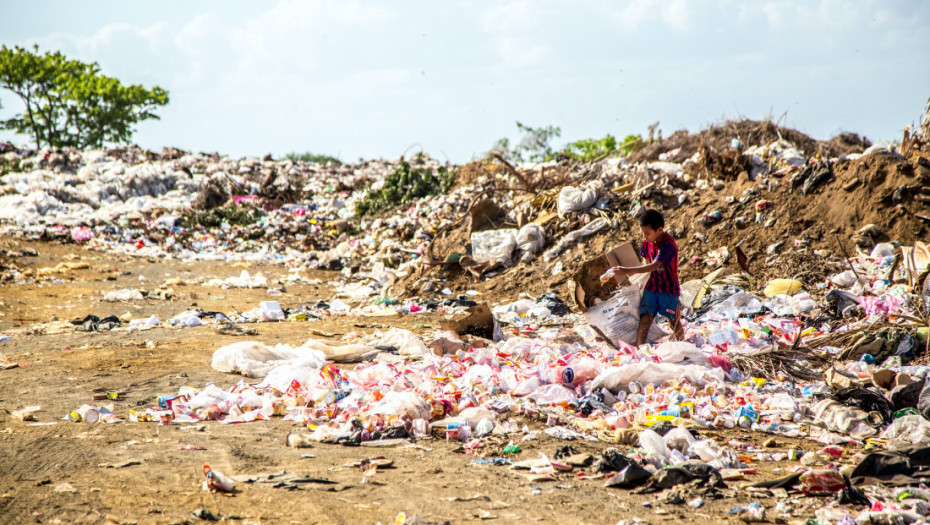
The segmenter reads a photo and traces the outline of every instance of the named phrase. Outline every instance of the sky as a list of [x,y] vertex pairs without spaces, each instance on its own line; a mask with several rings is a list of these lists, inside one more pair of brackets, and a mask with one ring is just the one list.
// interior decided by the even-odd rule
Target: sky
[[[875,141],[900,139],[904,126],[918,122],[930,92],[930,1],[809,0],[461,1],[164,1],[43,1],[1,0],[0,43],[58,50],[75,59],[98,62],[104,74],[149,87],[157,85],[169,90],[170,104],[158,110],[161,120],[140,123],[134,141],[154,151],[167,146],[239,156],[311,151],[349,160],[393,157],[422,150],[439,159],[460,163],[482,155],[501,137],[519,138],[515,121],[534,127],[559,126],[563,133],[554,145],[585,138],[642,133],[655,121],[666,136],[679,129],[696,131],[729,118],[772,119],[821,139],[849,130]],[[14,95],[0,89],[0,120],[23,110]],[[0,139],[26,143],[28,138],[0,131]]]

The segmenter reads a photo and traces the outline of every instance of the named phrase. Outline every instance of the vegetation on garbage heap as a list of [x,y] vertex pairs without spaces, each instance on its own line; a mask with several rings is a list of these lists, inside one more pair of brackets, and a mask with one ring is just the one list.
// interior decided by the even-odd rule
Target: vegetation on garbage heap
[[509,161],[524,162],[543,162],[564,158],[588,162],[600,158],[605,158],[613,155],[626,156],[643,144],[641,135],[627,135],[621,143],[610,133],[599,139],[590,138],[571,142],[557,150],[550,144],[552,140],[561,136],[561,128],[553,126],[534,128],[517,121],[515,126],[524,135],[519,142],[511,148],[509,139],[505,137],[498,140],[494,147],[488,152],[490,157],[497,155]]
[[343,164],[338,158],[323,154],[316,154],[309,152],[298,153],[296,152],[290,152],[285,155],[285,158],[295,162],[304,162],[320,164],[332,163],[337,164]]
[[236,204],[231,202],[223,206],[216,207],[204,210],[188,210],[182,213],[182,217],[187,225],[192,226],[198,225],[209,228],[220,227],[224,224],[245,226],[255,223],[265,214],[262,210],[246,204]]
[[160,118],[152,111],[168,103],[168,92],[158,86],[148,89],[140,85],[124,85],[118,80],[101,74],[97,62],[86,63],[70,59],[58,51],[41,54],[37,45],[31,50],[17,46],[10,49],[4,45],[0,49],[0,86],[7,89],[19,97],[25,107],[24,112],[0,123],[0,128],[31,136],[38,146],[89,148],[98,148],[110,143],[126,143],[130,141],[136,124],[145,120]]
[[567,144],[560,153],[570,158],[587,162],[600,158],[604,158],[615,154],[624,157],[633,152],[637,147],[642,144],[642,138],[640,134],[632,135],[627,135],[622,142],[618,142],[616,138],[608,133],[604,138],[598,139],[584,139]]
[[383,186],[379,189],[370,189],[356,204],[356,213],[360,216],[378,213],[422,197],[446,193],[452,188],[455,178],[455,173],[441,166],[435,171],[429,167],[419,167],[413,168],[408,162],[403,161],[400,166],[385,178]]

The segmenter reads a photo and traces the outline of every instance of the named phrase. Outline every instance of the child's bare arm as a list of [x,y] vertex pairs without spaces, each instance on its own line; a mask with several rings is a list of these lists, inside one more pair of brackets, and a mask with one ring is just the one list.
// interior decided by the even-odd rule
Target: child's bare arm
[[630,267],[616,266],[607,271],[614,275],[626,275],[644,273],[650,273],[662,267],[662,263],[657,260],[640,266]]

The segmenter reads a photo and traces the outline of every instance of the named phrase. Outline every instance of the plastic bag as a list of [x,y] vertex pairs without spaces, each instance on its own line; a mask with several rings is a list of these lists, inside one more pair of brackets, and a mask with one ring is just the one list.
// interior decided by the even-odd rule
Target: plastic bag
[[871,258],[876,259],[881,259],[887,257],[893,257],[895,254],[895,248],[893,244],[889,243],[877,243],[873,249],[870,255]]
[[597,200],[596,192],[590,189],[581,189],[571,186],[566,186],[561,189],[558,198],[558,213],[560,217],[564,217],[568,213],[585,210],[593,206]]
[[270,375],[275,368],[284,365],[290,368],[306,368],[319,369],[323,367],[326,362],[323,352],[303,347],[294,348],[286,345],[267,346],[254,341],[243,341],[224,346],[216,350],[212,356],[211,367],[220,372],[236,372],[248,377],[262,378]]
[[851,270],[847,270],[831,277],[831,282],[836,286],[840,288],[848,288],[853,286],[857,282],[857,278],[855,273]]
[[372,345],[375,346],[388,346],[397,348],[399,354],[407,356],[422,356],[430,352],[427,346],[416,334],[408,330],[397,328],[392,328],[382,335],[378,335]]
[[336,315],[343,315],[347,314],[352,309],[349,305],[340,299],[335,299],[330,303],[329,308],[331,314]]
[[212,405],[235,399],[236,395],[225,391],[210,383],[204,389],[193,396],[188,400],[187,405],[191,409],[196,410],[208,407]]
[[578,399],[574,391],[559,384],[549,384],[539,388],[527,396],[541,405],[545,405],[568,404]]
[[670,363],[703,364],[708,363],[708,356],[694,345],[688,342],[665,342],[658,346],[654,352],[656,356],[660,358],[662,362]]
[[663,436],[666,446],[670,449],[676,450],[688,456],[694,455],[692,452],[692,446],[696,440],[686,428],[682,426],[677,426]]
[[876,421],[866,411],[851,407],[847,407],[831,399],[825,399],[810,407],[815,415],[815,421],[824,425],[828,430],[845,434],[859,438],[867,437],[875,434],[877,430],[871,425]]
[[516,236],[517,247],[523,252],[521,260],[525,262],[531,261],[539,251],[541,251],[545,244],[545,234],[543,228],[535,223],[528,223],[521,228]]
[[488,230],[471,233],[472,255],[475,261],[479,263],[497,263],[505,265],[511,264],[511,257],[513,252],[517,246],[517,241],[516,236],[519,230],[513,229],[502,229],[498,230]]
[[646,455],[663,459],[667,461],[671,453],[662,436],[650,429],[646,429],[639,434],[639,442]]
[[461,411],[458,417],[468,423],[468,425],[474,428],[478,427],[480,422],[485,421],[490,421],[492,424],[491,428],[493,428],[493,422],[496,416],[491,410],[483,407],[470,407]]
[[686,380],[697,386],[702,386],[709,382],[723,382],[725,373],[721,369],[695,365],[681,365],[670,363],[640,362],[623,366],[608,368],[596,377],[591,383],[590,390],[594,391],[599,388],[605,388],[614,393],[628,390],[628,385],[633,382],[637,382],[643,385],[648,384],[658,384],[673,379]]
[[111,302],[135,300],[144,300],[143,295],[139,291],[132,289],[124,289],[122,290],[112,291],[105,294],[104,300]]
[[793,295],[802,289],[803,286],[801,282],[793,279],[772,279],[768,283],[763,292],[765,296],[770,298],[776,295]]
[[930,444],[930,421],[919,415],[911,414],[897,418],[882,432],[881,437],[888,440],[890,448],[896,448],[898,447]]
[[373,407],[371,413],[375,414],[390,415],[395,415],[401,417],[406,417],[412,420],[419,419],[428,419],[431,413],[431,405],[412,391],[390,391]]
[[265,301],[260,303],[261,314],[264,321],[281,321],[285,319],[285,315],[278,301]]
[[[635,344],[640,319],[639,310],[642,292],[648,280],[649,274],[637,274],[630,277],[630,284],[615,292],[609,299],[591,307],[585,312],[585,316],[589,323],[609,339],[614,342],[622,341],[629,344]],[[652,342],[662,337],[666,334],[653,322],[647,335],[646,342]]]

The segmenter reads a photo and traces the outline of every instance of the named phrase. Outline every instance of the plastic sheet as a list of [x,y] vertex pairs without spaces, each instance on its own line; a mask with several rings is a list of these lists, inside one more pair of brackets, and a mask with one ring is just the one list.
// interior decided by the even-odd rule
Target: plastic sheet
[[551,261],[564,251],[564,249],[583,238],[594,234],[610,226],[610,223],[605,218],[599,218],[592,221],[583,227],[568,233],[564,236],[551,248],[544,253],[544,260]]
[[514,229],[502,229],[498,230],[488,230],[471,233],[472,255],[476,262],[481,263],[492,263],[505,265],[510,265],[511,261],[512,255],[517,246],[517,236],[518,230]]

